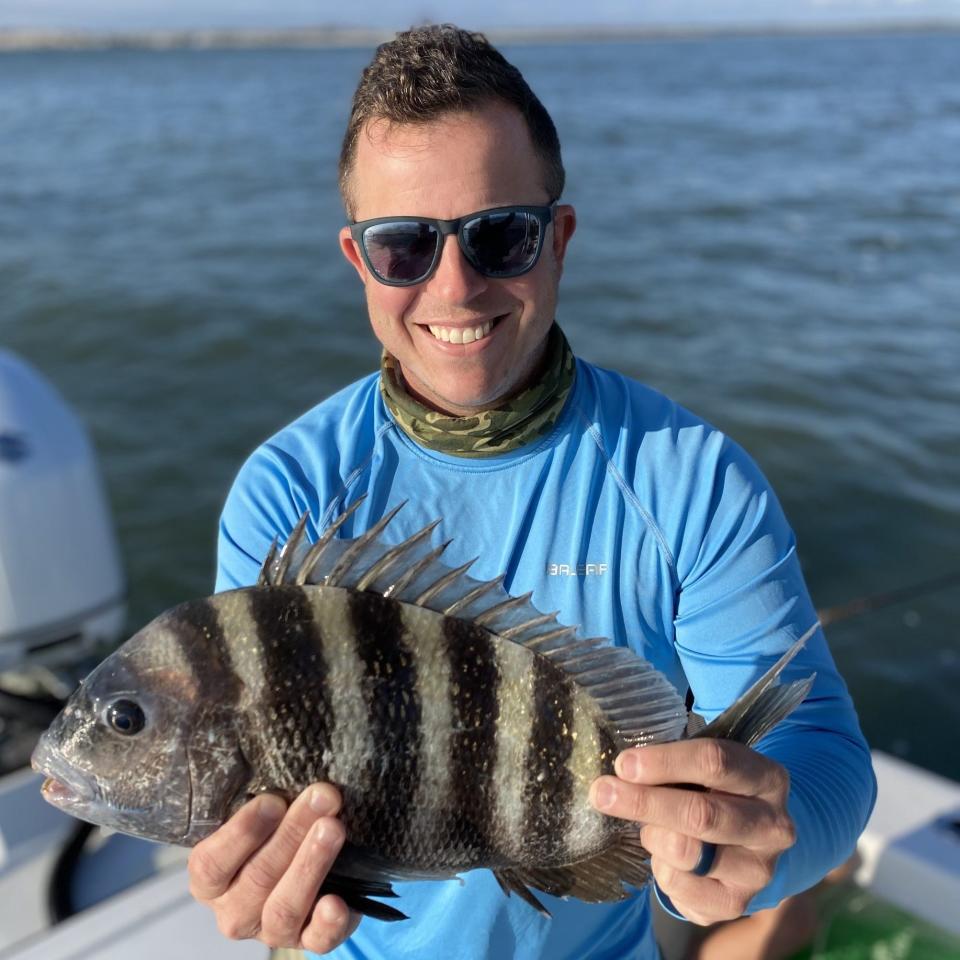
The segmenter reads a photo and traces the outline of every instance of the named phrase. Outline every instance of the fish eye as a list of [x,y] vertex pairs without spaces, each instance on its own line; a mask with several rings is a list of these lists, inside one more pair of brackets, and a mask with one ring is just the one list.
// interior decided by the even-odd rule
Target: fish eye
[[104,716],[107,723],[115,732],[124,736],[134,736],[143,730],[146,720],[144,713],[140,706],[133,701],[125,699],[119,699],[108,706],[105,711]]

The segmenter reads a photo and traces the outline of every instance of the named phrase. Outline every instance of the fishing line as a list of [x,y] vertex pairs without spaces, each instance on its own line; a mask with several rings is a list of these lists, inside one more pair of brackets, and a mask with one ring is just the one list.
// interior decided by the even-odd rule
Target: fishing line
[[822,626],[850,619],[857,616],[933,593],[960,584],[960,572],[952,572],[911,585],[894,590],[859,597],[843,603],[818,610],[818,617]]

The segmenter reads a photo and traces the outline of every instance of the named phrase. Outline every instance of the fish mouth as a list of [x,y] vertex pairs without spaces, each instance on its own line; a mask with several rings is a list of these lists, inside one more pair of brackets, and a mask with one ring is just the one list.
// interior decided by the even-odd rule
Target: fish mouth
[[79,815],[80,811],[89,807],[100,799],[99,792],[93,783],[67,768],[54,757],[49,755],[40,744],[31,758],[31,766],[37,772],[45,776],[41,789],[42,797],[54,806],[74,815]]
[[94,799],[93,793],[89,793],[84,789],[64,783],[52,777],[47,777],[41,788],[41,793],[48,802],[62,809],[75,807],[82,803],[87,803]]

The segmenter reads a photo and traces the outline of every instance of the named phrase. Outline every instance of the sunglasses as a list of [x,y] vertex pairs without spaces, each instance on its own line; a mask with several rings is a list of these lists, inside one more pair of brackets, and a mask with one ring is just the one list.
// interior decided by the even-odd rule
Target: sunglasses
[[443,246],[443,237],[456,233],[461,251],[474,269],[484,277],[500,279],[520,276],[534,267],[541,253],[545,231],[553,216],[553,206],[506,206],[475,212],[453,220],[398,216],[371,219],[351,224],[350,230],[366,264],[378,281],[391,286],[406,286],[421,283],[431,276],[439,264]]

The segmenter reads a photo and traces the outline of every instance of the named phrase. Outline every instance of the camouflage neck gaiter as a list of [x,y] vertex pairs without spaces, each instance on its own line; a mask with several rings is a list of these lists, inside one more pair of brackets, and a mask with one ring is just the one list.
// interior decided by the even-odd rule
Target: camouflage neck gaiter
[[430,449],[467,458],[491,457],[520,448],[547,434],[557,421],[574,381],[575,359],[565,337],[555,323],[548,336],[542,374],[537,381],[497,407],[464,417],[457,417],[432,410],[413,398],[404,387],[396,359],[384,352],[382,357],[380,387],[386,406],[400,427],[416,442]]

